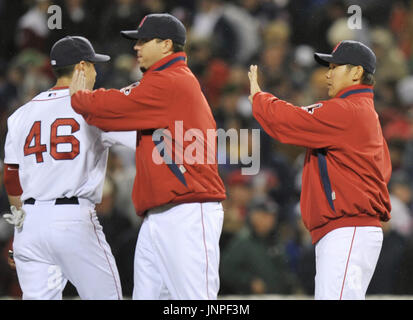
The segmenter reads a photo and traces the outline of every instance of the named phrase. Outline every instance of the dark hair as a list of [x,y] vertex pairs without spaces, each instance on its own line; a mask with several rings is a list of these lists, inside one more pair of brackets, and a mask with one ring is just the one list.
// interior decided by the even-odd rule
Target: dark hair
[[[179,44],[175,43],[172,40],[173,45],[172,49],[173,53],[182,52],[184,52],[184,45]],[[159,42],[166,40],[164,39],[160,39],[156,38],[156,41]]]
[[373,74],[366,71],[364,71],[363,74],[361,81],[361,84],[374,86],[376,82]]
[[67,65],[69,66],[57,67],[53,67],[52,70],[56,78],[67,77],[71,77],[74,71],[74,69],[75,65]]
[[179,44],[175,43],[173,43],[173,52],[175,53],[180,52],[184,52],[184,45]]
[[[376,82],[373,74],[368,72],[363,68],[363,74],[361,80],[361,84],[366,85],[374,86]],[[347,68],[349,69],[353,67],[355,67],[355,65],[350,64],[346,64]]]
[[[71,65],[60,67],[52,67],[52,70],[56,78],[67,77],[71,77],[73,74],[76,64],[72,65]],[[88,65],[93,64],[93,62],[85,61],[84,62]]]

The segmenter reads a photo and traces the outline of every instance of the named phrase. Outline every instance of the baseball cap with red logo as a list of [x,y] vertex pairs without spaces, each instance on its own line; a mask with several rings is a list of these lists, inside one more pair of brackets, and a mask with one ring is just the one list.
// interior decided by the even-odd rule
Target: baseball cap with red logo
[[138,30],[131,30],[121,31],[121,35],[126,38],[134,40],[143,39],[150,39],[157,38],[165,40],[166,39],[171,39],[175,43],[179,44],[184,45],[186,40],[186,31],[185,27],[182,22],[171,14],[163,13],[156,14],[150,14],[145,16],[141,21],[137,29]]
[[362,66],[368,73],[374,74],[376,67],[376,57],[373,51],[368,47],[364,44],[360,42],[351,40],[344,40],[339,43],[333,50],[331,54],[314,53],[314,57],[317,62],[322,65],[327,66],[331,63],[340,65],[349,64],[357,66]]
[[50,53],[51,65],[54,67],[60,67],[77,64],[82,60],[92,62],[92,63],[105,62],[110,60],[110,56],[96,53],[92,45],[89,40],[83,37],[79,36],[67,36],[57,41],[52,47]]

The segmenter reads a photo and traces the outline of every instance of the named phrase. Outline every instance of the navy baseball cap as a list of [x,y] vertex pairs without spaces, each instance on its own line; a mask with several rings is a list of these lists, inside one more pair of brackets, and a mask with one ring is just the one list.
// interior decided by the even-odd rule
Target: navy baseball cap
[[89,40],[83,37],[79,36],[67,36],[57,41],[52,47],[50,54],[51,65],[54,67],[60,67],[77,64],[81,61],[86,61],[94,63],[101,62],[105,62],[110,60],[110,56],[96,53],[92,45]]
[[165,13],[160,13],[158,14],[150,14],[145,16],[141,21],[137,29],[138,30],[131,30],[121,31],[121,35],[126,38],[134,40],[143,39],[150,39],[157,38],[165,40],[170,39],[175,43],[179,44],[184,45],[186,40],[186,29],[182,22],[178,19],[172,15]]
[[362,43],[357,41],[349,40],[344,40],[339,43],[333,50],[331,54],[314,53],[315,60],[320,64],[325,66],[329,66],[329,63],[332,63],[341,65],[345,64],[349,64],[357,66],[362,66],[368,73],[374,74],[376,67],[376,57],[373,51],[368,47]]

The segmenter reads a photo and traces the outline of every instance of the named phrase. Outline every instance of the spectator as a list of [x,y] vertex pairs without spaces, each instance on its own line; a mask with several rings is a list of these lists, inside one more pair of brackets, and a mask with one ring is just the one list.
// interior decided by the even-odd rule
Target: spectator
[[107,174],[111,180],[115,183],[116,194],[115,195],[115,208],[121,208],[120,213],[129,220],[132,225],[136,228],[142,223],[142,219],[136,215],[135,209],[131,197],[131,191],[133,186],[134,178],[136,171],[134,164],[129,162],[134,160],[134,153],[132,154],[123,148],[114,148],[112,147],[109,153],[108,161]]
[[16,299],[21,298],[22,294],[18,281],[16,271],[11,268],[8,264],[8,251],[12,243],[12,239],[11,239],[5,243],[0,240],[0,297],[5,297],[3,296],[10,297]]
[[96,42],[99,38],[101,34],[95,19],[90,19],[89,16],[95,16],[98,14],[94,8],[92,13],[91,8],[86,5],[86,1],[82,0],[64,0],[60,2],[60,4],[62,15],[62,29],[53,29],[48,38],[48,43],[50,46],[58,40],[67,35],[81,35],[88,38],[92,42]]
[[[21,293],[17,278],[16,272],[10,268],[7,261],[8,257],[8,250],[12,248],[11,244],[13,237],[13,226],[7,223],[4,219],[0,219],[0,296],[7,296],[20,297]],[[10,212],[10,208],[6,191],[5,190],[3,182],[0,186],[0,212],[2,216],[5,212]],[[0,181],[3,181],[3,162],[4,161],[0,160]]]
[[402,235],[407,236],[413,233],[413,224],[412,226],[413,218],[413,199],[412,182],[406,172],[401,169],[393,174],[389,184],[389,188],[394,204],[393,210],[396,212],[394,220],[392,224]]
[[413,295],[413,272],[412,274],[413,266],[413,236],[409,236],[404,244],[403,248],[396,247],[395,250],[398,251],[402,250],[400,259],[396,265],[396,263],[392,266],[398,271],[398,276],[396,280],[395,289],[393,292],[394,294],[403,295]]
[[247,225],[229,245],[227,249],[223,252],[221,268],[222,289],[221,294],[289,294],[296,293],[298,288],[293,273],[288,270],[288,266],[287,257],[282,246],[278,241],[276,235],[278,211],[277,205],[266,200],[260,200],[251,204],[248,213]]
[[116,191],[116,186],[114,182],[111,178],[107,176],[103,188],[102,199],[101,203],[96,205],[96,210],[99,221],[101,224],[105,234],[105,236],[112,250],[115,251],[117,247],[117,242],[118,238],[122,233],[127,231],[131,226],[130,222],[126,219],[124,214],[121,213],[122,208],[115,207]]
[[[13,72],[23,72],[23,75],[19,84],[19,104],[24,104],[31,100],[39,92],[47,90],[52,86],[54,79],[50,72],[51,71],[48,57],[40,51],[33,49],[25,49],[18,54],[12,64]],[[20,76],[17,74],[13,74],[13,76]]]
[[389,30],[382,27],[377,27],[371,30],[372,49],[376,54],[378,63],[376,73],[375,72],[376,82],[379,84],[385,83],[391,81],[396,82],[408,75],[408,68],[405,57],[402,51],[398,48],[394,38]]
[[[372,43],[379,61],[376,76],[375,103],[391,151],[395,182],[399,171],[407,174],[403,183],[394,183],[392,188],[393,220],[382,248],[400,236],[406,241],[401,260],[392,266],[399,275],[394,291],[398,294],[413,294],[413,254],[413,235],[408,222],[413,210],[412,201],[405,201],[413,188],[413,85],[413,49],[412,26],[413,0],[392,1],[302,0],[277,1],[267,0],[114,0],[44,0],[0,1],[0,160],[4,158],[4,143],[7,126],[6,120],[11,111],[50,86],[50,71],[44,55],[48,55],[52,41],[70,33],[89,37],[97,48],[112,55],[112,63],[100,67],[96,87],[119,88],[141,79],[141,73],[136,67],[136,56],[132,49],[133,44],[123,40],[119,35],[120,30],[136,28],[137,21],[149,12],[170,12],[184,22],[188,31],[186,49],[188,53],[188,64],[197,78],[217,120],[218,128],[227,129],[261,128],[251,116],[249,100],[246,104],[245,82],[247,78],[244,64],[251,62],[266,66],[262,70],[262,87],[292,101],[297,105],[307,105],[326,98],[325,71],[313,65],[312,51],[332,51],[329,35],[335,39],[350,31],[346,25],[348,4],[361,5],[363,21],[370,24],[358,33],[351,32],[352,37],[362,36]],[[271,142],[268,135],[261,130],[260,141],[260,173],[255,177],[240,176],[239,165],[229,163],[230,154],[239,156],[239,148],[227,148],[225,153],[218,154],[221,172],[228,190],[228,199],[225,203],[224,225],[220,243],[223,253],[231,241],[245,232],[249,205],[257,189],[279,205],[276,224],[278,245],[285,246],[289,270],[297,275],[305,293],[314,293],[314,248],[301,232],[302,222],[292,214],[301,186],[302,149]],[[115,182],[117,191],[115,205],[134,228],[117,236],[118,249],[116,258],[119,264],[125,266],[125,274],[131,275],[133,263],[133,250],[141,221],[137,218],[131,201],[130,192],[134,172],[133,155],[126,155],[122,150],[112,149],[109,157],[108,172]],[[62,29],[48,30],[47,25],[47,7],[53,4],[61,6],[63,17]],[[19,296],[19,286],[11,288],[0,278],[0,290],[11,296]],[[3,230],[0,223],[0,233],[3,237],[3,260],[7,253],[7,240],[10,234]],[[124,291],[129,293],[133,279],[122,278]],[[73,296],[78,293],[68,285],[64,294]],[[5,269],[0,271],[0,275],[17,277]],[[382,253],[380,260],[386,261],[386,255],[394,253]],[[263,178],[269,172],[275,180]],[[9,210],[6,202],[3,210]]]
[[131,29],[135,29],[137,21],[139,21],[144,17],[145,13],[139,2],[132,0],[118,0],[114,1],[111,1],[102,14],[102,18],[100,22],[100,30],[105,30],[105,32],[99,32],[100,39],[99,43],[103,44],[102,50],[111,56],[115,56],[121,53],[128,53],[133,54],[132,45],[126,41],[122,41],[122,39],[119,35],[120,30]]
[[47,50],[46,45],[50,30],[48,29],[47,18],[47,10],[51,3],[49,0],[35,0],[33,5],[18,21],[16,42],[19,49],[32,48],[39,50],[45,53]]
[[392,222],[390,221],[383,224],[383,243],[382,247],[375,271],[372,278],[368,289],[367,294],[396,294],[397,286],[400,276],[400,269],[399,267],[402,261],[407,239],[401,235],[396,229],[392,228]]
[[311,295],[313,294],[315,289],[314,282],[314,278],[316,273],[315,258],[315,249],[310,236],[306,229],[301,217],[300,206],[297,201],[294,212],[294,216],[297,220],[297,231],[294,238],[287,245],[291,256],[291,250],[294,254],[293,258],[289,258],[292,260],[292,269],[296,274],[304,294]]
[[211,39],[214,56],[220,57],[229,62],[234,62],[243,64],[248,63],[251,58],[256,54],[260,43],[259,30],[259,25],[256,19],[245,9],[231,4],[221,0],[200,0],[199,12],[195,14],[193,25],[191,32],[195,38],[207,39]]
[[223,205],[225,212],[222,231],[219,244],[220,246],[221,252],[224,252],[233,238],[235,238],[240,231],[244,226],[245,220],[241,213],[239,208],[230,201],[224,201]]
[[[119,272],[123,293],[126,296],[132,297],[133,283],[133,260],[135,243],[138,230],[134,228],[128,219],[126,218],[124,213],[121,213],[123,207],[117,207],[115,202],[116,196],[116,186],[114,181],[107,175],[103,188],[102,201],[96,205],[96,212],[106,238],[113,252]],[[132,258],[125,264],[125,251],[128,251],[126,255]]]

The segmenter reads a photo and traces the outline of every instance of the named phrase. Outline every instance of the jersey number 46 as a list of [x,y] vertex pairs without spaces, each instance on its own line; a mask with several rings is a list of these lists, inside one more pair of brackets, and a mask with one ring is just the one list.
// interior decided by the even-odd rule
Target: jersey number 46
[[[56,160],[73,160],[79,153],[79,140],[72,135],[57,135],[59,125],[60,126],[70,126],[72,134],[80,129],[79,123],[74,118],[64,118],[60,119],[56,119],[51,125],[50,140],[50,155]],[[45,144],[41,144],[41,121],[36,121],[31,128],[29,133],[25,140],[24,151],[25,156],[35,154],[37,164],[43,162],[43,153],[47,151],[47,147]],[[57,145],[62,143],[71,144],[71,152],[57,152]]]

